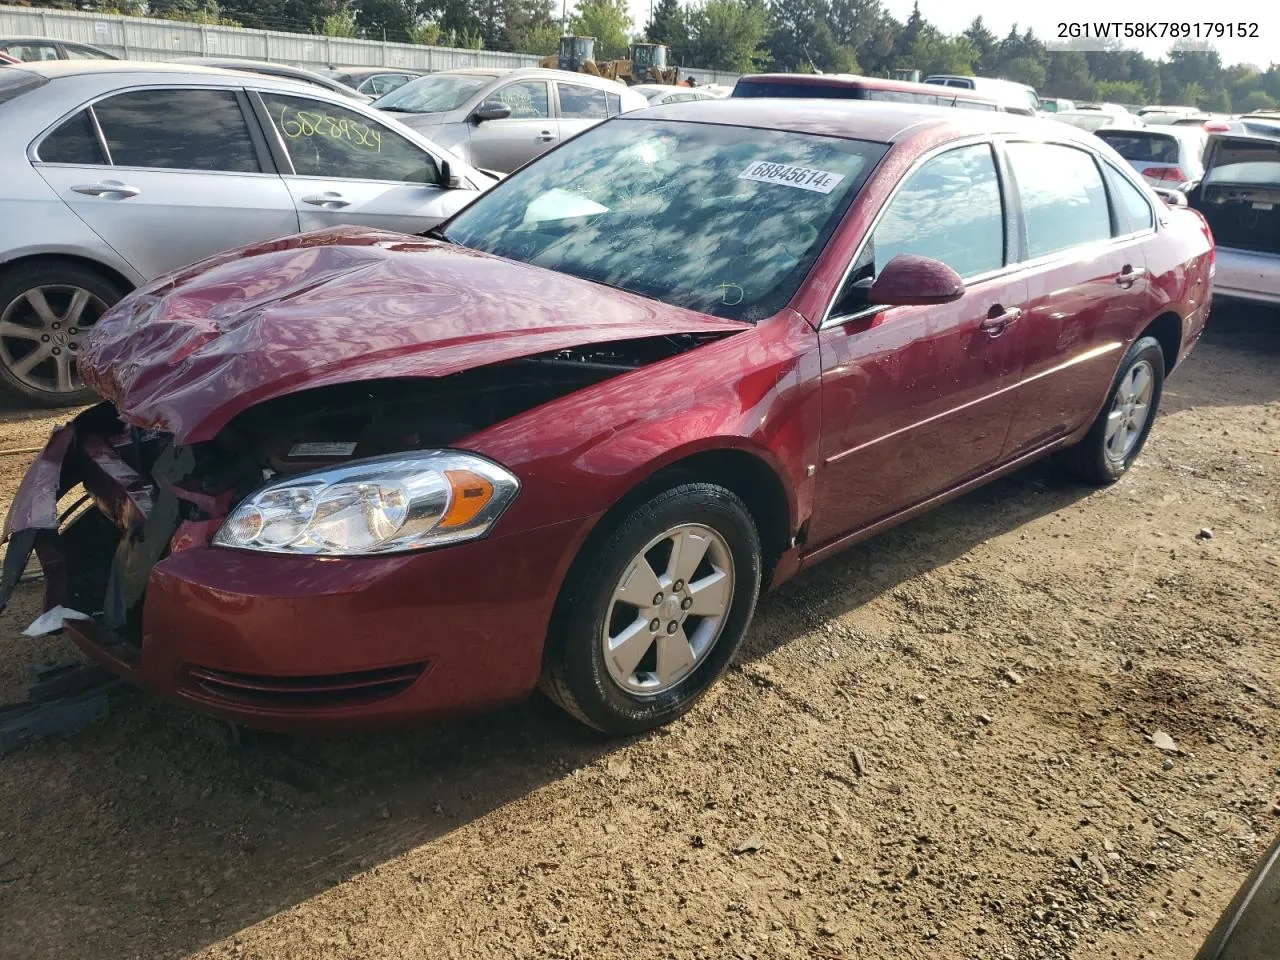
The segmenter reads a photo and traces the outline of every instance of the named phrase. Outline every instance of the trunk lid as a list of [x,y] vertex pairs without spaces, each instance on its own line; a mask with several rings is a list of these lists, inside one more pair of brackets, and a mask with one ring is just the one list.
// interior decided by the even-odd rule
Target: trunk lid
[[435,241],[376,230],[342,228],[290,237],[223,254],[139,289],[98,322],[80,364],[85,380],[115,406],[121,418],[137,426],[167,431],[181,444],[209,440],[235,415],[266,400],[304,389],[365,380],[444,376],[468,369],[570,347],[659,336],[744,331],[751,325],[693,312],[561,274]]
[[1206,172],[1200,187],[1189,196],[1190,205],[1201,212],[1209,224],[1219,247],[1280,255],[1280,137],[1222,135],[1211,137],[1206,159]]

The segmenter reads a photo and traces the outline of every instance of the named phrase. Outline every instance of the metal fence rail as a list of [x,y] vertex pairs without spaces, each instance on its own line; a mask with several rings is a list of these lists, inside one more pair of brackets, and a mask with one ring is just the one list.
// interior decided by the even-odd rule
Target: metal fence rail
[[[395,66],[430,72],[461,67],[517,68],[537,65],[538,56],[496,51],[453,48],[194,24],[165,20],[47,9],[0,6],[0,36],[39,36],[93,44],[125,59],[162,60],[196,56],[222,56],[277,61],[313,68],[336,66]],[[733,84],[739,75],[694,68],[682,70],[682,75],[693,76],[698,84]]]

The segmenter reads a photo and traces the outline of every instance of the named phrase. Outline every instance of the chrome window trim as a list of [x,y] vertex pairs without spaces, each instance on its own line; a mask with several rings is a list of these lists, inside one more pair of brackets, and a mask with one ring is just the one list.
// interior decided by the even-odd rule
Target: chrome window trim
[[[1024,135],[1017,133],[998,133],[975,136],[951,141],[922,154],[897,183],[876,214],[842,274],[841,279],[830,298],[818,327],[819,331],[881,312],[884,306],[871,306],[852,313],[833,316],[831,312],[847,281],[850,273],[879,224],[884,214],[908,180],[929,160],[952,149],[985,142],[994,145],[1015,142],[1048,144],[1081,150],[1097,163],[1112,167],[1119,176],[1138,188],[1151,206],[1145,185],[1139,187],[1134,178],[1121,170],[1087,144],[1074,141]],[[1000,270],[965,278],[966,287],[1004,276],[1011,276],[1024,270],[1034,270],[1056,261],[1071,262],[1086,258],[1078,254],[1099,247],[1110,247],[1154,235],[1160,222],[1155,208],[1152,204],[1153,224],[1151,228],[1076,245],[1038,258],[1008,263]],[[1103,185],[1106,190],[1106,180],[1103,174]],[[1112,202],[1108,191],[1108,203]]]
[[[95,95],[73,107],[39,132],[28,145],[26,152],[29,162],[36,164],[49,163],[40,159],[38,151],[44,140],[65,122],[82,110],[88,110],[105,155],[113,168],[204,173],[237,173],[233,171],[200,171],[187,168],[131,167],[116,167],[111,157],[99,122],[93,109],[97,104],[121,94],[143,91],[197,90],[208,91],[225,91],[236,99],[252,145],[252,135],[248,117],[244,117],[243,109],[236,94],[245,90],[245,86],[240,84],[213,84],[193,82],[134,84],[123,86]],[[258,171],[236,175],[275,175],[274,172]]]

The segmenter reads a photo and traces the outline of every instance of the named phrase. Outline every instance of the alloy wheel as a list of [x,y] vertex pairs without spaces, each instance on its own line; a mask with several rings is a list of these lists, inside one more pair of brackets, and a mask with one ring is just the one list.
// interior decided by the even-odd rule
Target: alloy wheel
[[30,288],[6,305],[0,315],[0,361],[16,379],[26,386],[47,393],[69,393],[82,388],[78,367],[78,355],[88,331],[107,309],[106,302],[85,288],[67,284],[47,284]]
[[1124,462],[1139,442],[1150,414],[1151,402],[1154,386],[1154,371],[1149,361],[1141,360],[1133,365],[1120,382],[1107,421],[1105,433],[1105,447],[1108,457],[1115,462]]
[[711,527],[690,523],[673,527],[651,540],[627,565],[614,590],[601,636],[605,661],[611,679],[628,694],[642,697],[655,696],[678,686],[705,659],[721,635],[733,601],[734,571],[732,554],[725,539]]

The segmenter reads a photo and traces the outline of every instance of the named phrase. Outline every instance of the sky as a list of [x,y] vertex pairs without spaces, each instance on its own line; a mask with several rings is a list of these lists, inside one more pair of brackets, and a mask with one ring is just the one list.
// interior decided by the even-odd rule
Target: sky
[[[1258,38],[1212,40],[1225,65],[1249,62],[1265,69],[1271,62],[1280,62],[1280,2],[1257,0],[1223,0],[1212,5],[1201,0],[1168,0],[1137,2],[1133,0],[1074,0],[1069,4],[1029,4],[1024,0],[920,0],[920,9],[925,18],[950,35],[961,31],[980,13],[988,27],[1001,37],[1016,23],[1021,31],[1030,26],[1043,41],[1057,38],[1059,23],[1069,17],[1072,22],[1111,22],[1115,21],[1196,23],[1238,21],[1258,24]],[[1125,41],[1151,58],[1164,57],[1173,41],[1167,39]],[[629,0],[633,19],[640,30],[649,19],[650,0]],[[913,0],[883,0],[886,8],[900,21],[910,16]],[[1049,9],[1042,13],[1028,8],[1041,6]]]

